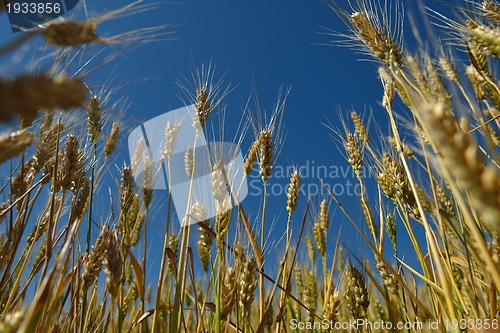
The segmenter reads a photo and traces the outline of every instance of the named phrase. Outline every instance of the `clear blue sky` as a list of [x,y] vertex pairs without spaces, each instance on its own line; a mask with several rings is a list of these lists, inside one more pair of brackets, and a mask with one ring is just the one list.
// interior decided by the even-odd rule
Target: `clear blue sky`
[[[228,0],[201,1],[187,0],[179,4],[159,3],[154,10],[106,22],[96,29],[101,36],[113,35],[134,29],[171,23],[176,26],[168,29],[175,31],[170,40],[130,47],[116,46],[119,53],[114,60],[88,76],[88,82],[99,85],[113,75],[110,87],[117,86],[123,81],[130,81],[116,92],[116,97],[127,96],[132,103],[123,119],[132,127],[185,104],[177,97],[183,94],[174,82],[190,75],[190,67],[211,64],[216,67],[215,80],[225,75],[224,83],[231,83],[235,88],[222,103],[227,105],[226,122],[227,140],[231,139],[235,128],[243,115],[242,109],[255,87],[258,94],[261,110],[271,111],[277,98],[280,87],[292,86],[285,110],[284,120],[286,139],[276,165],[280,168],[296,165],[336,167],[343,172],[349,171],[348,177],[324,179],[332,186],[339,184],[345,190],[357,181],[350,172],[349,165],[329,136],[333,133],[323,125],[329,122],[335,127],[342,128],[337,116],[340,109],[345,119],[351,109],[367,116],[371,111],[379,126],[385,131],[387,122],[383,108],[379,105],[382,95],[382,88],[377,78],[377,64],[368,56],[356,53],[348,48],[326,45],[339,38],[325,35],[326,28],[345,33],[347,29],[335,13],[319,0],[232,1]],[[283,193],[280,197],[270,196],[269,222],[276,216],[278,225],[270,238],[277,240],[282,236],[286,222],[286,197]],[[344,241],[359,240],[357,235],[348,236],[352,229],[332,202],[331,209],[333,228],[330,235],[335,236],[339,225],[343,224]],[[111,8],[117,8],[129,2],[114,0],[87,1],[88,12],[100,14]],[[354,196],[341,195],[341,199],[351,210],[357,222],[363,219]],[[0,17],[0,42],[13,37],[6,15]],[[243,203],[255,220],[260,198],[250,196]],[[254,139],[250,130],[242,143],[242,150],[245,155]],[[162,240],[161,232],[152,234],[152,252],[159,248]],[[164,228],[160,212],[150,227],[156,232]],[[122,135],[120,151],[128,161],[126,136]],[[303,178],[304,185],[320,183],[313,175]],[[298,211],[300,215],[304,211],[306,198],[301,196]],[[271,179],[270,184],[276,183],[283,187],[287,179]],[[370,188],[371,203],[376,203],[376,189]],[[294,219],[296,234],[301,224],[298,213]],[[105,189],[101,206],[103,211],[108,203]],[[82,9],[79,5],[75,10],[76,17],[82,17]],[[414,5],[407,1],[407,17]],[[432,8],[437,6],[435,1],[427,1]],[[325,195],[315,199],[316,206]],[[416,45],[404,45],[415,51]],[[34,44],[27,43],[27,48],[35,48]],[[376,141],[378,132],[371,131]],[[411,36],[411,30],[407,28],[406,34]],[[359,245],[352,243],[354,251]]]

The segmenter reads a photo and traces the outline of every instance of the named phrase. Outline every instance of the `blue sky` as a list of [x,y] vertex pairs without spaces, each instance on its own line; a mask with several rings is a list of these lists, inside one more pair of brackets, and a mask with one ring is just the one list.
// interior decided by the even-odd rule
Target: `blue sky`
[[[177,96],[182,94],[174,82],[190,75],[190,68],[211,62],[216,68],[215,79],[224,76],[224,83],[231,82],[234,89],[223,102],[227,104],[226,117],[226,140],[230,140],[243,114],[242,109],[251,94],[257,92],[261,109],[270,112],[277,100],[280,87],[291,87],[283,120],[286,137],[275,168],[307,165],[310,170],[315,166],[337,167],[348,174],[348,180],[337,178],[325,180],[332,185],[340,184],[339,190],[345,189],[346,182],[356,183],[349,166],[330,138],[331,131],[323,124],[329,122],[340,127],[337,114],[339,109],[343,111],[354,109],[361,113],[369,111],[369,105],[376,107],[383,90],[376,78],[377,66],[371,62],[358,62],[360,56],[346,48],[326,46],[332,39],[321,26],[345,32],[345,28],[332,10],[321,2],[303,1],[244,2],[224,1],[199,2],[189,1],[179,5],[162,5],[153,11],[139,15],[135,18],[143,24],[139,17],[147,17],[148,26],[169,22],[176,25],[172,41],[148,44],[125,54],[130,60],[121,58],[116,62],[128,69],[120,75],[133,79],[144,78],[143,82],[132,83],[119,91],[128,94],[133,104],[128,113],[137,118],[146,120],[183,105]],[[281,192],[288,181],[288,176],[269,181],[275,190],[269,199],[268,221],[276,220],[276,226],[270,236],[270,241],[278,241],[283,234],[286,221],[286,196]],[[243,203],[257,222],[261,196],[251,196],[259,193],[260,182],[255,172],[249,179],[250,194]],[[303,195],[296,215],[294,231],[298,233],[302,213],[307,199]],[[311,174],[303,178],[303,185],[311,184],[313,190],[320,187],[318,180]],[[249,130],[242,145],[242,151],[245,155],[253,140],[253,133]],[[344,219],[338,211],[333,219],[340,222],[332,230],[333,236]],[[214,119],[210,125],[217,126],[218,119]],[[377,108],[374,113],[384,113],[383,109]],[[254,103],[250,102],[250,110],[255,111]],[[344,195],[343,200],[354,199]],[[344,225],[345,230],[352,230],[349,226]]]
[[[232,1],[228,0],[201,1],[187,0],[180,3],[160,3],[149,11],[103,23],[97,30],[98,35],[108,36],[136,29],[170,23],[175,26],[167,29],[175,32],[167,40],[135,46],[114,46],[118,53],[114,60],[88,75],[88,82],[95,87],[105,83],[112,89],[128,82],[114,93],[117,98],[124,95],[132,103],[124,115],[119,115],[132,128],[152,118],[184,105],[178,96],[182,96],[182,92],[174,82],[190,76],[190,68],[211,64],[216,68],[215,80],[224,76],[224,84],[232,84],[233,89],[223,102],[227,106],[225,122],[227,135],[226,140],[231,140],[236,127],[243,116],[242,110],[251,94],[257,92],[261,109],[270,112],[276,103],[280,87],[292,87],[287,100],[283,121],[286,139],[276,164],[276,168],[286,168],[291,165],[300,166],[335,167],[341,172],[349,172],[347,177],[325,179],[332,186],[340,184],[337,188],[347,190],[347,182],[354,184],[356,180],[347,162],[330,137],[333,133],[326,127],[325,122],[341,129],[338,114],[349,120],[347,111],[354,110],[366,117],[372,113],[379,127],[385,130],[387,122],[383,108],[379,105],[383,89],[377,78],[377,63],[370,58],[347,48],[327,45],[339,38],[326,35],[326,28],[345,33],[347,29],[335,13],[319,0]],[[277,220],[277,226],[270,237],[276,241],[283,235],[286,218],[286,196],[282,195],[269,197],[268,221]],[[341,224],[345,238],[356,251],[358,238],[332,202],[332,240],[335,236]],[[86,1],[88,13],[101,14],[109,9],[121,7],[125,2],[116,0]],[[363,221],[355,196],[341,195],[341,200],[350,209],[356,221]],[[0,42],[13,37],[6,15],[0,17]],[[260,197],[250,196],[242,203],[249,206],[250,216],[257,218]],[[240,147],[245,156],[254,138],[249,130]],[[294,223],[297,233],[306,198],[302,196]],[[122,135],[120,153],[129,161],[126,136]],[[164,230],[160,212],[151,227],[156,231]],[[320,184],[316,178],[310,175],[303,179],[303,184]],[[280,179],[271,179],[270,186],[274,182],[282,188],[288,181],[287,177]],[[152,234],[152,240],[160,246],[162,237],[160,232]],[[368,193],[372,203],[376,202],[376,190],[373,186]],[[82,8],[80,4],[75,10],[76,17],[82,17]],[[32,41],[25,47],[32,50],[40,46]],[[407,18],[415,5],[407,2]],[[98,57],[88,67],[99,65],[102,58]],[[372,127],[371,134],[377,141],[379,133]],[[101,209],[106,209],[106,189]],[[327,195],[315,199],[316,206]],[[404,46],[414,50],[417,46],[409,44]],[[429,5],[436,7],[435,1],[428,1]],[[250,110],[256,111],[252,101]],[[30,57],[27,50],[24,61]],[[154,2],[145,0],[145,5]],[[123,165],[118,158],[116,164]],[[408,27],[405,33],[411,35]]]

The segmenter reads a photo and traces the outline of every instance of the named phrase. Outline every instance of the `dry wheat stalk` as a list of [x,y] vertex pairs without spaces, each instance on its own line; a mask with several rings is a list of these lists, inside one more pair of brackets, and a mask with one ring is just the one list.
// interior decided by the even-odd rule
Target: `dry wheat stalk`
[[192,149],[190,147],[186,147],[184,153],[184,163],[186,175],[187,175],[189,179],[192,179],[194,175],[193,176],[194,168],[194,158]]
[[119,136],[119,125],[117,122],[113,122],[111,132],[106,141],[104,149],[106,157],[109,157],[114,151],[117,145]]
[[21,168],[21,169],[17,175],[13,180],[11,186],[11,193],[15,200],[25,194],[28,188],[31,184],[34,179],[35,175],[35,171],[36,159],[32,156]]
[[8,121],[15,113],[27,118],[24,124],[25,127],[31,125],[31,121],[35,118],[39,111],[59,107],[63,109],[68,109],[74,107],[81,107],[87,98],[87,89],[81,80],[77,78],[51,77],[45,74],[39,74],[34,77],[26,76],[22,76],[15,78],[4,78],[0,80],[0,100],[2,100],[2,104],[0,108],[0,121]]
[[[404,155],[407,157],[411,159],[415,158],[414,152],[413,151],[410,147],[409,145],[404,142],[400,142],[400,145]],[[390,136],[387,138],[389,143],[395,148],[399,147],[398,146],[397,140],[394,137]]]
[[347,307],[355,320],[361,319],[365,319],[367,315],[367,310],[370,303],[369,298],[368,292],[363,275],[356,267],[351,264],[348,268],[347,274],[346,301]]
[[385,32],[378,24],[373,21],[373,17],[374,13],[371,13],[366,10],[353,13],[349,18],[353,28],[353,32],[359,40],[363,42],[366,47],[378,58],[382,60],[389,67],[403,68],[403,56],[399,46],[394,42],[393,37]]
[[357,177],[360,178],[363,165],[363,155],[359,143],[358,139],[354,137],[351,133],[347,133],[346,141],[345,144],[345,148],[347,152],[348,156],[348,161],[351,165],[356,174]]
[[298,201],[298,197],[300,189],[300,183],[301,177],[298,171],[294,171],[290,178],[290,184],[288,188],[287,195],[287,204],[286,208],[289,214],[292,214],[293,212],[296,208]]
[[486,25],[472,23],[468,25],[468,33],[470,33],[472,37],[474,42],[478,45],[487,56],[491,56],[497,58],[500,56],[500,29],[494,26],[484,26]]
[[273,149],[271,133],[269,130],[264,130],[260,132],[259,141],[260,145],[259,146],[259,164],[260,174],[263,180],[267,180],[271,175],[272,170],[273,166]]
[[365,125],[360,117],[356,112],[357,111],[352,111],[351,113],[351,117],[355,126],[355,129],[361,142],[365,144],[369,142],[370,140],[367,129]]
[[52,21],[41,30],[41,34],[47,42],[58,47],[75,47],[81,45],[100,43],[110,44],[129,43],[133,42],[138,43],[144,43],[161,40],[163,36],[172,33],[164,30],[170,25],[162,25],[154,27],[142,28],[105,38],[99,36],[95,31],[99,24],[114,18],[128,16],[134,13],[143,12],[156,8],[150,4],[143,4],[143,0],[138,0],[134,2],[122,7],[97,16],[92,17],[84,21],[78,22],[71,20],[60,20]]
[[209,92],[205,89],[207,88],[201,87],[197,92],[196,101],[196,105],[195,107],[198,118],[199,123],[200,121],[201,128],[204,128],[207,120],[208,120],[209,115],[212,110],[212,107],[209,100],[210,98]]
[[315,241],[317,246],[316,247],[322,258],[324,258],[326,254],[326,243],[324,237],[322,228],[320,223],[315,223],[313,227],[313,232]]
[[227,196],[228,192],[227,189],[227,185],[225,165],[224,161],[221,159],[216,162],[212,168],[211,179],[212,177],[212,196],[219,204],[223,202]]
[[459,83],[460,79],[459,75],[455,67],[447,58],[443,57],[442,56],[439,60],[439,64],[441,68],[441,69],[447,78],[452,81]]
[[180,130],[181,124],[172,124],[168,122],[165,129],[165,143],[163,149],[162,156],[162,160],[165,160],[165,158],[170,158],[173,154],[174,150],[176,146],[177,138],[179,134]]
[[230,267],[223,271],[224,273],[222,288],[221,293],[221,307],[220,311],[224,318],[225,317],[229,316],[233,308],[236,299],[237,285],[237,271],[234,267]]
[[383,282],[385,286],[389,291],[392,294],[397,296],[399,293],[399,284],[397,279],[395,278],[390,269],[387,268],[385,261],[381,260],[379,256],[375,254],[375,259],[376,263],[375,267],[377,268],[379,272]]
[[121,213],[124,214],[123,218],[125,218],[133,202],[134,190],[134,182],[131,168],[125,167],[122,172],[121,187],[120,193]]
[[386,67],[380,66],[378,70],[379,75],[384,89],[384,93],[382,101],[382,105],[387,109],[391,109],[394,103],[394,99],[396,88],[396,84],[392,76],[389,72]]
[[314,320],[314,316],[316,311],[317,305],[318,291],[316,277],[312,270],[306,269],[306,283],[304,289],[303,299],[307,309],[305,319],[306,322],[310,322]]
[[216,207],[217,214],[215,218],[215,226],[217,234],[217,239],[223,240],[227,234],[229,226],[231,220],[231,216],[229,210],[229,198],[225,198],[224,200],[217,203],[217,209]]
[[6,134],[0,136],[0,149],[2,150],[2,154],[0,154],[0,164],[20,154],[28,147],[33,143],[35,138],[34,134],[25,130],[15,132]]
[[332,293],[331,293],[324,309],[323,310],[323,319],[325,319],[329,321],[334,323],[338,321],[337,320],[339,313],[341,300],[341,296],[339,292],[339,291],[336,290]]
[[239,277],[239,303],[242,308],[244,313],[248,313],[252,305],[255,295],[255,290],[257,286],[257,282],[256,269],[257,267],[255,259],[253,257],[242,263],[241,271]]
[[36,148],[34,157],[36,158],[35,173],[38,173],[45,165],[48,161],[54,158],[57,145],[58,145],[57,139],[60,136],[64,129],[64,123],[60,122],[51,124],[47,124],[47,126],[40,129],[40,134],[38,144]]
[[106,247],[108,243],[111,236],[108,224],[104,224],[101,230],[100,234],[92,248],[91,253],[84,253],[81,259],[83,264],[82,281],[83,279],[82,290],[82,294],[86,293],[89,288],[96,282],[102,268],[105,257]]
[[125,218],[121,219],[119,225],[121,233],[125,235],[129,235],[129,231],[135,230],[134,229],[138,221],[139,216],[140,200],[139,194],[133,194],[132,201],[131,205],[126,214]]
[[320,226],[326,238],[327,237],[329,225],[330,223],[330,218],[328,210],[327,200],[323,199],[320,205],[319,222]]
[[245,174],[250,174],[254,167],[256,160],[257,162],[258,153],[260,145],[260,141],[258,139],[256,140],[255,140],[251,147],[248,155],[246,159],[245,160],[244,166]]
[[106,288],[111,295],[112,299],[116,299],[119,290],[121,286],[122,270],[122,259],[119,247],[119,243],[115,235],[111,234],[108,238],[107,242],[104,244],[106,252],[104,262],[104,271],[106,275]]
[[46,41],[57,46],[70,46],[74,47],[82,44],[86,44],[99,41],[99,37],[94,30],[98,27],[94,24],[89,22],[61,21],[51,23],[44,28],[42,34]]
[[307,251],[309,258],[313,263],[316,262],[316,252],[313,240],[310,236],[306,236],[305,239],[305,243]]
[[95,144],[100,137],[102,129],[101,116],[101,102],[97,96],[92,96],[87,106],[88,124],[88,129],[90,140]]
[[69,219],[69,224],[71,224],[76,220],[82,219],[85,214],[85,210],[89,202],[90,192],[90,184],[88,178],[84,177],[82,181],[78,184],[79,190],[78,198],[71,210],[70,221]]
[[470,135],[465,134],[457,124],[455,117],[447,111],[442,103],[437,103],[433,104],[424,104],[419,110],[422,112],[428,131],[432,138],[434,148],[442,157],[441,161],[457,178],[461,187],[471,194],[472,202],[494,228],[500,228],[498,221],[500,214],[500,180],[497,169],[492,166],[485,165],[477,143],[473,139]]
[[483,11],[484,16],[494,21],[499,22],[500,22],[500,4],[495,1],[489,0],[484,0],[480,5],[478,5],[479,9]]
[[143,191],[143,196],[144,204],[148,210],[151,203],[153,194],[153,177],[152,162],[148,155],[144,159],[144,166],[143,187],[142,185]]
[[[200,234],[200,238],[198,242],[198,250],[201,263],[204,270],[208,272],[210,256],[211,256],[211,252],[213,237],[204,227],[200,227],[199,230]],[[207,219],[207,215],[206,210],[200,203],[196,202],[193,206],[192,211],[193,215],[200,221],[199,223],[203,224],[210,229],[210,220]]]
[[487,96],[484,88],[485,84],[485,80],[472,64],[466,67],[466,73],[478,100],[485,100]]
[[136,149],[132,158],[131,157],[131,162],[130,167],[133,172],[136,173],[139,171],[139,168],[143,162],[143,157],[147,154],[146,149],[146,145],[145,141],[143,137],[142,137],[138,140]]
[[75,180],[79,179],[82,171],[80,160],[80,153],[78,147],[78,138],[73,135],[67,135],[66,140],[66,147],[63,153],[62,157],[60,161],[62,167],[60,171],[59,184],[63,190],[67,190],[71,189],[72,184]]
[[169,247],[174,253],[176,257],[178,256],[179,248],[178,244],[179,242],[178,235],[174,233],[171,233],[169,241]]

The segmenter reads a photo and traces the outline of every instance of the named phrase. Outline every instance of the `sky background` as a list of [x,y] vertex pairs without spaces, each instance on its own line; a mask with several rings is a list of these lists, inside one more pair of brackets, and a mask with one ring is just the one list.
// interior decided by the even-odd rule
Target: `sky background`
[[[331,9],[319,0],[232,1],[228,0],[201,1],[187,0],[180,3],[158,3],[152,10],[102,23],[95,31],[102,36],[111,36],[135,29],[172,23],[170,40],[133,46],[115,45],[115,60],[103,64],[105,57],[100,54],[86,68],[97,68],[86,76],[86,80],[96,91],[104,84],[107,89],[115,90],[113,98],[127,97],[131,104],[123,114],[116,110],[111,115],[120,117],[130,130],[147,120],[184,105],[182,92],[175,83],[191,77],[192,69],[211,64],[215,69],[214,80],[223,79],[223,86],[231,83],[232,92],[224,99],[226,140],[232,141],[249,97],[257,93],[261,110],[271,112],[277,100],[280,88],[292,87],[287,99],[283,121],[285,140],[275,166],[282,168],[293,166],[332,166],[349,173],[345,179],[331,177],[324,182],[347,192],[348,182],[356,184],[347,161],[331,136],[337,137],[327,126],[342,129],[339,114],[348,121],[348,126],[352,129],[348,111],[355,110],[367,120],[372,116],[370,132],[374,140],[378,140],[377,126],[386,134],[387,120],[384,109],[380,106],[383,90],[377,76],[378,64],[368,56],[344,47],[330,46],[338,37],[329,36],[327,29],[347,33],[347,28]],[[268,226],[277,221],[273,232],[268,228],[270,244],[275,244],[283,235],[286,222],[286,195],[282,194],[269,196]],[[354,250],[360,246],[360,238],[332,202],[330,206],[332,229],[330,234],[334,240],[341,225],[343,239]],[[17,66],[15,58],[2,59],[4,74],[29,70],[31,53],[43,46],[36,39],[26,43]],[[165,212],[157,210],[151,224],[151,252],[155,253],[161,246]],[[129,2],[114,0],[86,1],[87,11],[91,17],[121,6]],[[261,196],[253,196],[257,172],[250,179],[250,194],[243,203],[253,221],[257,221]],[[357,197],[344,194],[339,197],[353,215],[355,221],[364,223]],[[420,11],[413,2],[405,1],[405,36],[412,36],[409,21],[410,16],[420,17]],[[0,42],[14,38],[4,13],[0,18]],[[307,198],[302,195],[293,223],[297,235]],[[96,210],[104,213],[109,207],[109,198],[105,183],[102,198]],[[127,138],[128,133],[122,133],[119,154],[128,162]],[[251,129],[243,138],[241,149],[245,156],[254,138]],[[270,187],[277,183],[276,191],[282,191],[289,179],[270,179]],[[310,174],[303,177],[303,185],[319,186],[319,181]],[[368,189],[369,201],[376,203],[377,188],[373,186]],[[71,14],[81,18],[84,12],[81,3]],[[444,8],[436,1],[426,1],[427,6],[439,9]],[[405,48],[413,52],[417,49],[416,43],[406,43]],[[313,206],[318,206],[321,199],[328,198],[326,194],[313,199]],[[119,168],[111,168],[110,172],[118,180]],[[158,205],[166,194],[155,194]],[[253,100],[249,105],[250,112],[256,110]],[[120,157],[114,161],[119,167],[123,164]],[[333,240],[328,247],[332,258]],[[217,117],[208,126],[217,126]],[[423,26],[419,24],[417,30],[423,33]],[[145,0],[146,5],[154,2]],[[281,251],[283,244],[277,246]]]

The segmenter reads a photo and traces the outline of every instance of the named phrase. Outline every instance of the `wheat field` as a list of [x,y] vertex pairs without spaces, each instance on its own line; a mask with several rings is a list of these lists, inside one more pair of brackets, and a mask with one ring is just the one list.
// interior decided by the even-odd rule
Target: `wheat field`
[[[410,53],[403,48],[403,7],[376,0],[354,0],[344,6],[333,0],[323,0],[335,20],[343,20],[345,31],[327,31],[333,42],[359,50],[378,65],[378,76],[384,92],[380,98],[385,120],[373,119],[353,111],[340,113],[330,131],[359,182],[360,194],[349,198],[364,216],[362,221],[351,216],[344,201],[331,192],[325,197],[301,196],[301,175],[298,169],[291,173],[278,222],[271,215],[267,200],[281,146],[285,144],[281,131],[288,90],[283,90],[269,119],[248,107],[241,136],[233,142],[240,145],[243,134],[253,136],[252,144],[244,154],[243,174],[257,174],[262,191],[261,205],[232,204],[226,195],[225,164],[213,155],[211,189],[207,189],[213,201],[215,216],[207,218],[207,208],[192,195],[197,164],[195,149],[186,149],[183,157],[186,177],[191,181],[185,220],[177,221],[170,192],[161,209],[167,212],[160,257],[154,277],[149,275],[147,222],[153,218],[155,191],[150,188],[157,171],[139,150],[129,160],[115,150],[132,129],[123,116],[127,98],[118,98],[105,89],[91,89],[86,83],[86,69],[85,60],[103,45],[117,47],[123,43],[169,42],[170,25],[143,28],[102,38],[96,31],[101,23],[120,15],[125,18],[152,7],[139,0],[115,10],[79,21],[70,18],[48,22],[0,48],[0,56],[6,56],[33,38],[41,39],[49,51],[40,56],[44,65],[34,63],[32,72],[21,74],[16,70],[0,79],[0,120],[17,128],[0,135],[0,165],[7,176],[1,180],[0,229],[0,332],[466,332],[499,332],[500,240],[500,85],[496,76],[500,47],[500,4],[494,0],[470,0],[453,6],[459,17],[428,10],[427,14],[435,21],[436,33],[447,36],[439,50]],[[191,84],[179,83],[186,105],[194,105],[193,125],[196,139],[207,131],[233,87],[216,78],[210,65],[195,68]],[[275,271],[264,270],[269,251],[265,231],[272,222],[285,226]],[[342,215],[357,232],[366,251],[361,254],[331,230],[335,215]],[[181,125],[169,122],[165,127],[161,161],[169,173]],[[113,202],[103,214],[98,194],[100,182],[110,182]],[[376,183],[377,198],[368,197],[369,187],[363,173],[370,173]],[[375,132],[367,122],[387,121],[389,128]],[[134,176],[139,164],[144,167],[143,184],[137,184]],[[401,252],[410,252],[417,260],[407,262]],[[119,169],[120,176],[113,180],[109,168]],[[301,228],[293,231],[291,220],[301,221]],[[450,48],[464,57],[450,57]],[[397,242],[402,238],[410,240],[403,246]],[[232,235],[230,225],[241,231]],[[189,222],[179,229],[179,222]]]

